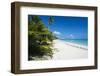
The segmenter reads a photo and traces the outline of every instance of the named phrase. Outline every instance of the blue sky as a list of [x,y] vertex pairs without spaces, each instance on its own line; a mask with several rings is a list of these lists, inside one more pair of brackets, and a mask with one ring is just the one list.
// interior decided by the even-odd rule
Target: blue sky
[[51,16],[39,16],[43,22],[46,26],[49,26],[49,30],[53,32],[55,35],[61,39],[87,39],[88,37],[88,18],[86,17],[78,17],[64,16],[53,16],[54,20],[54,23],[51,25],[48,24],[48,18]]

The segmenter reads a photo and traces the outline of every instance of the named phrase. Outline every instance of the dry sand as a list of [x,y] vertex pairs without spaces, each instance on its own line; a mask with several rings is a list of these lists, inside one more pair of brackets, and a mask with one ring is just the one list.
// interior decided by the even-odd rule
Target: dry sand
[[53,56],[53,58],[51,59],[56,60],[64,60],[73,59],[77,59],[88,58],[88,51],[87,47],[79,45],[72,43],[67,42],[60,40],[56,39],[58,40],[54,40],[53,43],[53,48],[55,48]]

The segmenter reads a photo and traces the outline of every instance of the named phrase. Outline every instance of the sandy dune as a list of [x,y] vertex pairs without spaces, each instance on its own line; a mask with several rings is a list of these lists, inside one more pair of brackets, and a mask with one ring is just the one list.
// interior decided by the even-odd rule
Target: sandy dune
[[73,59],[87,58],[88,58],[88,52],[87,47],[83,46],[80,45],[80,46],[76,44],[71,43],[62,41],[60,40],[54,40],[53,43],[54,48],[55,48],[53,56],[53,58],[51,59],[56,60],[60,60]]

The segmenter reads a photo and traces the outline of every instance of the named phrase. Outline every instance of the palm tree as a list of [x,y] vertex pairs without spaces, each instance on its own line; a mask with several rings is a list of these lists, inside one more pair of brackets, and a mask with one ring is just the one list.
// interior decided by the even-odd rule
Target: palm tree
[[53,16],[50,16],[48,20],[49,25],[51,25],[54,21],[54,20]]
[[[29,60],[35,60],[37,57],[42,58],[44,56],[48,56],[52,57],[52,53],[53,54],[51,46],[52,46],[52,43],[49,42],[52,42],[52,35],[50,31],[45,27],[45,24],[44,24],[39,16],[35,16],[31,15],[29,19],[28,30],[28,45],[29,47],[28,48],[29,52],[28,50],[29,56]],[[51,25],[53,21],[52,17],[50,17],[48,23],[49,21],[49,25]]]
[[[50,16],[48,19],[48,24],[51,25],[53,24],[54,20],[53,16]],[[48,26],[48,28],[49,28],[49,27]]]

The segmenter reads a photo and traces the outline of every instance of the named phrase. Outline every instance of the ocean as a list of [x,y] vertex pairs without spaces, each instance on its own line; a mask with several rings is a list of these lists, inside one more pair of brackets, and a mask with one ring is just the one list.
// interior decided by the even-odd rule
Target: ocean
[[88,46],[88,39],[60,39],[62,40],[73,43],[85,46]]

